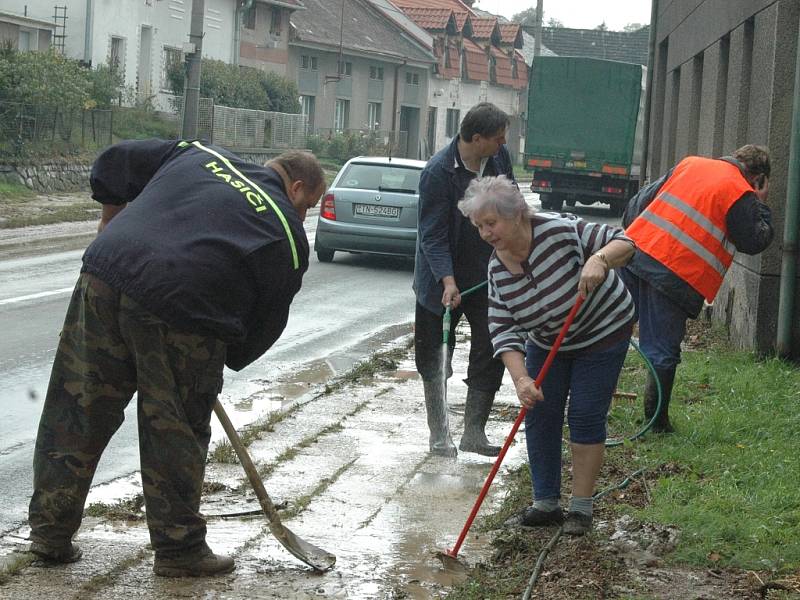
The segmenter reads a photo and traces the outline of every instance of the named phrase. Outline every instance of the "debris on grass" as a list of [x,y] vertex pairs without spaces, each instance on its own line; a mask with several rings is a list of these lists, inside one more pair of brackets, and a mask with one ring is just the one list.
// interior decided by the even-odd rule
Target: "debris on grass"
[[99,503],[91,503],[85,510],[85,516],[96,517],[112,520],[137,521],[144,519],[144,498],[143,494],[139,493],[130,498],[125,499],[113,504]]

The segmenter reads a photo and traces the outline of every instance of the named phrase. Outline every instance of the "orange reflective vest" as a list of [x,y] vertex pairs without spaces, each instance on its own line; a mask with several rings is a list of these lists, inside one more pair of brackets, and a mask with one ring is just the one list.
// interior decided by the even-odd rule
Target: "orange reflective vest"
[[655,259],[687,282],[710,302],[715,298],[725,274],[732,261],[735,248],[727,238],[726,215],[731,206],[746,193],[754,191],[737,166],[725,161],[692,156],[682,160],[659,190],[654,200],[628,227],[626,234],[635,241],[638,249]]

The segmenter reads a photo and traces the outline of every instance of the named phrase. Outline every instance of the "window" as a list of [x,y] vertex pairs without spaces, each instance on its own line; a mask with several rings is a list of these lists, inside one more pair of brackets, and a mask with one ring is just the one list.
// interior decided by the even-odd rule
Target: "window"
[[307,123],[309,132],[313,131],[314,127],[315,100],[315,96],[300,95],[301,114],[307,116]]
[[300,68],[303,69],[316,71],[318,69],[317,56],[301,55],[301,64]]
[[444,51],[444,63],[446,68],[450,68],[451,66],[450,52],[448,51],[450,50],[449,46],[445,46]]
[[337,132],[341,132],[349,128],[349,109],[350,101],[346,99],[336,99],[335,110],[334,127]]
[[352,62],[338,61],[338,71],[339,75],[346,76],[348,77],[352,75]]
[[381,127],[381,110],[382,106],[381,103],[369,102],[368,105],[368,128],[371,130],[379,130]]
[[512,56],[511,60],[512,66],[512,78],[514,79],[518,79],[519,77],[517,60],[515,56]]
[[451,138],[455,137],[459,131],[460,117],[460,109],[447,109],[446,132],[446,137]]
[[18,51],[27,51],[32,50],[31,43],[31,31],[20,30],[19,33]]
[[370,66],[369,78],[373,80],[384,80],[384,67]]
[[419,85],[419,73],[406,72],[405,76],[407,85]]
[[497,80],[496,75],[496,57],[489,55],[489,79],[491,83],[496,83]]
[[183,61],[182,49],[164,46],[163,50],[164,62],[162,74],[162,89],[166,90],[170,90],[169,73],[174,69],[179,68]]
[[278,7],[273,7],[272,11],[270,27],[270,34],[280,37],[281,33],[282,25],[282,9]]
[[111,40],[108,63],[110,68],[115,71],[120,72],[123,66],[124,50],[124,39],[117,37],[112,37]]
[[250,9],[245,11],[243,15],[243,25],[245,29],[254,30],[256,27],[256,8],[255,3]]

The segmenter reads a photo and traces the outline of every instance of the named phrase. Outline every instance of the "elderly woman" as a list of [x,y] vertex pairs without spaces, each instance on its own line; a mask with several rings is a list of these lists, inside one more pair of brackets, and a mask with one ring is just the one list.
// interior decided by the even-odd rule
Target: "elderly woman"
[[[586,222],[570,214],[533,213],[516,186],[504,177],[486,177],[471,183],[458,207],[478,229],[481,237],[495,248],[488,267],[489,328],[496,357],[501,358],[514,383],[519,400],[528,410],[525,421],[527,448],[533,484],[534,503],[513,520],[520,525],[535,526],[564,523],[564,533],[581,536],[591,530],[594,485],[604,458],[607,412],[624,361],[634,321],[634,305],[630,294],[613,268],[627,264],[635,247],[619,227]],[[559,505],[561,482],[561,444],[566,398],[570,399],[567,413],[572,457],[572,492],[566,520]],[[586,299],[570,328],[540,390],[533,382],[579,294]]]

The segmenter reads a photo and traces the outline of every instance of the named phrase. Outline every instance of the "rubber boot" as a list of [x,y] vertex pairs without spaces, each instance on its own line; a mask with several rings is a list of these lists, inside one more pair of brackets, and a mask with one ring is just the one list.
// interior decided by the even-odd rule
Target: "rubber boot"
[[[672,433],[674,430],[669,420],[668,411],[674,380],[676,369],[673,367],[668,369],[655,369],[659,381],[661,386],[661,409],[651,429],[655,433]],[[651,372],[648,371],[648,376],[645,394],[645,416],[646,422],[649,422],[652,418],[658,405],[658,389],[656,381]]]
[[472,452],[487,456],[498,456],[501,447],[490,444],[485,434],[485,427],[494,401],[495,393],[476,390],[468,387],[465,410],[464,423],[464,433],[460,441],[459,450],[466,452]]
[[450,434],[446,419],[446,409],[442,386],[439,382],[423,381],[424,392],[428,426],[430,431],[429,442],[429,449],[432,454],[441,456],[452,457],[457,456],[457,451]]

